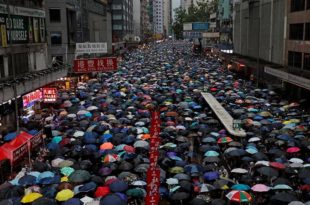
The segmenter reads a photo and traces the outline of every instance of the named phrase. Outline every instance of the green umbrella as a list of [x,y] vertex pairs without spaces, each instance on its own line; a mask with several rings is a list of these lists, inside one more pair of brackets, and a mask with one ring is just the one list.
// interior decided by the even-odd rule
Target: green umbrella
[[130,189],[126,191],[126,193],[128,196],[137,197],[145,197],[146,193],[147,192],[143,189],[139,188],[132,188],[134,189]]
[[60,170],[62,174],[66,176],[70,176],[75,170],[73,168],[69,167],[62,167],[64,168],[60,168],[62,169]]
[[89,180],[91,177],[90,173],[88,171],[82,170],[77,170],[73,172],[69,177],[69,181],[72,182],[78,183],[82,183]]

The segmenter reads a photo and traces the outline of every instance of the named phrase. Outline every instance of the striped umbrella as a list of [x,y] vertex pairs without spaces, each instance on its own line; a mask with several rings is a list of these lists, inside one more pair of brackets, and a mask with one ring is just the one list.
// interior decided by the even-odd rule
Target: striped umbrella
[[229,137],[221,137],[217,142],[218,144],[229,143],[233,141],[233,139]]
[[119,156],[115,154],[108,154],[103,157],[103,162],[106,163],[115,162],[119,160]]
[[250,202],[252,199],[251,195],[248,193],[244,191],[240,191],[234,190],[230,192],[225,196],[231,201],[238,202],[240,203],[245,202]]

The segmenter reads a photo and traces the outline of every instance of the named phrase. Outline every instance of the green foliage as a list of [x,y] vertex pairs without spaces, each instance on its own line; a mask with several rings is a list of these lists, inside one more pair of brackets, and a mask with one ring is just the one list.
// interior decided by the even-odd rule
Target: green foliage
[[195,5],[190,6],[187,11],[184,9],[180,8],[176,8],[175,11],[175,21],[172,26],[172,28],[175,34],[178,39],[182,38],[183,25],[184,23],[197,22],[208,22],[209,20],[210,14],[217,12],[218,4],[218,0],[214,0],[211,2],[209,4],[207,0],[200,0],[197,2],[197,6]]

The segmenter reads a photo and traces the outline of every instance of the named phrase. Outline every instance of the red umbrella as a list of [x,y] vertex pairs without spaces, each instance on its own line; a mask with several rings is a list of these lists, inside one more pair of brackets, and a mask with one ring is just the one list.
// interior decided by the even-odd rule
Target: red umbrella
[[131,146],[127,145],[125,145],[123,149],[125,151],[129,153],[135,153],[135,148]]
[[298,147],[291,147],[286,150],[288,154],[289,153],[295,153],[300,151],[300,148]]
[[284,164],[277,162],[271,162],[268,164],[272,167],[279,169],[285,169],[286,166]]
[[109,194],[110,192],[110,188],[107,186],[100,186],[102,187],[98,187],[95,192],[94,195],[96,198],[101,197],[103,197]]

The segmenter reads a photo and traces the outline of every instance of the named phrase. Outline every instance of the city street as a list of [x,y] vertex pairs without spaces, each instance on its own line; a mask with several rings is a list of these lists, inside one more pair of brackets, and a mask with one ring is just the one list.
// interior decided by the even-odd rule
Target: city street
[[[53,104],[53,112],[43,115],[46,134],[44,141],[47,149],[41,149],[39,153],[31,155],[31,164],[21,171],[17,169],[11,180],[1,185],[0,194],[0,204],[18,204],[17,200],[27,204],[54,204],[73,205],[77,204],[100,205],[152,204],[144,199],[150,190],[157,196],[157,190],[149,186],[147,172],[153,157],[148,154],[152,145],[151,140],[154,136],[152,114],[158,110],[160,115],[160,125],[158,155],[155,161],[155,169],[160,168],[159,204],[205,205],[240,204],[309,204],[310,176],[309,159],[309,129],[310,117],[297,102],[287,101],[272,90],[256,87],[255,82],[241,79],[234,73],[227,70],[216,57],[212,59],[193,55],[191,42],[168,40],[164,42],[150,44],[126,54],[117,72],[98,73],[97,78],[78,84],[75,92],[60,91],[57,103]],[[214,112],[204,96],[212,96],[220,103]],[[233,124],[227,125],[225,116],[221,116],[221,105],[233,119]]]

